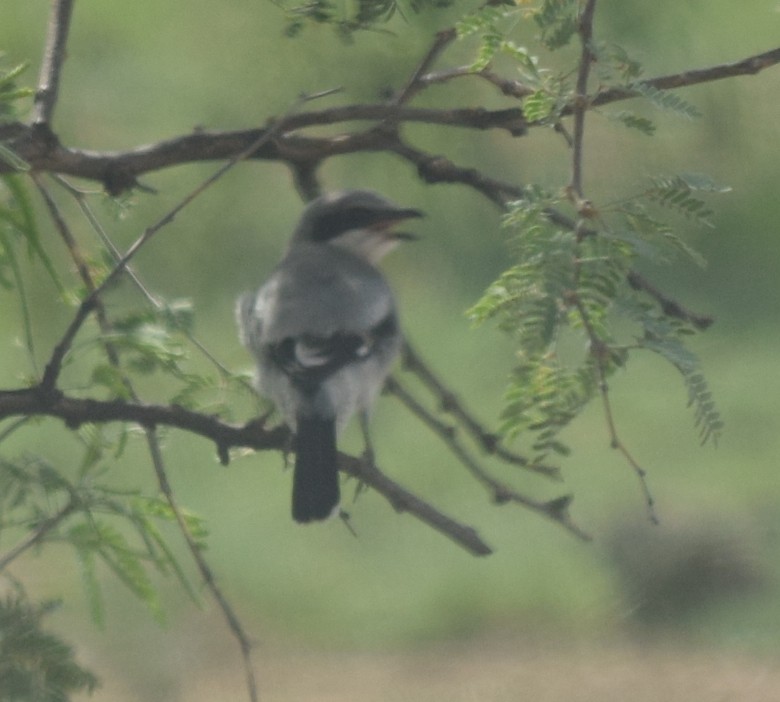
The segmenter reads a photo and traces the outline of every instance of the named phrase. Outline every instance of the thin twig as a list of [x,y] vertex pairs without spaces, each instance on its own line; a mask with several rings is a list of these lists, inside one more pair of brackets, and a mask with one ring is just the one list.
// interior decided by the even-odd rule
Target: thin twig
[[[88,294],[88,298],[94,296],[90,310],[96,310],[99,326],[103,334],[107,333],[109,326],[104,307],[100,298],[94,295],[96,287],[87,263],[80,250],[75,239],[54,200],[42,182],[39,174],[33,174],[32,178],[45,203],[56,229],[60,235],[76,268]],[[64,339],[68,340],[66,346],[62,340],[55,349],[53,356],[61,352],[57,374],[66,353],[79,327],[70,326]],[[57,377],[54,373],[51,358],[45,370],[41,386],[46,394],[53,392]],[[117,353],[111,342],[104,342],[104,348],[111,363],[116,366],[119,362]]]
[[613,415],[609,393],[603,366],[599,364],[599,389],[606,421],[610,437],[610,446],[621,453],[630,466],[637,477],[644,498],[649,520],[655,524],[660,524],[659,519],[655,510],[655,500],[650,490],[647,480],[647,471],[639,464],[619,437]]
[[23,416],[18,418],[15,422],[13,422],[7,427],[0,431],[0,444],[4,441],[15,432],[27,423],[32,418],[29,416]]
[[35,125],[48,127],[51,123],[58,96],[62,68],[66,55],[66,47],[73,7],[75,0],[55,0],[52,5],[44,52],[37,89],[34,100],[33,121]]
[[595,360],[598,376],[598,389],[602,402],[605,419],[610,439],[610,446],[621,453],[637,477],[644,497],[649,519],[655,524],[659,523],[655,508],[655,501],[647,482],[647,472],[635,459],[619,436],[613,414],[609,392],[605,360],[609,354],[609,350],[594,329],[587,310],[579,297],[574,296],[574,303],[590,343],[590,353]]
[[[190,531],[188,526],[179,509],[167,478],[163,456],[156,428],[148,423],[144,428],[148,449],[159,485],[173,513],[190,552],[208,588],[221,610],[231,632],[239,644],[244,665],[250,702],[257,702],[257,687],[251,659],[251,645],[238,618],[216,582],[213,574]],[[66,223],[53,199],[38,177],[33,176],[36,185],[41,193],[58,230],[66,244],[69,253],[87,290],[91,295],[97,289],[89,269]],[[105,335],[111,331],[111,326],[100,298],[95,296],[95,303],[101,332]],[[109,363],[121,371],[119,356],[112,344],[105,342],[104,344]],[[123,383],[133,401],[139,402],[139,398],[130,380],[125,374],[121,374]]]
[[159,441],[155,429],[146,427],[145,433],[153,465],[160,489],[173,513],[180,531],[184,538],[191,555],[209,591],[219,607],[232,634],[237,641],[241,652],[250,702],[257,702],[258,698],[257,682],[252,661],[252,643],[235,612],[219,586],[213,573],[179,508],[168,480]]
[[[69,193],[73,196],[82,212],[93,230],[98,236],[100,240],[115,262],[121,260],[121,253],[109,236],[87,201],[86,193],[70,184],[66,179],[61,176],[56,175],[52,177]],[[179,327],[179,330],[224,377],[231,375],[230,370],[188,329]],[[143,282],[131,265],[127,265],[125,269],[127,276],[151,306],[160,311],[164,309],[165,305]]]
[[452,428],[439,421],[421,406],[396,379],[390,378],[388,382],[388,390],[400,399],[409,410],[438,435],[442,438],[450,451],[471,474],[479,482],[489,491],[494,504],[515,503],[549,518],[563,526],[579,538],[586,540],[590,538],[586,533],[574,524],[569,515],[567,508],[570,501],[570,497],[560,498],[545,502],[532,499],[490,475],[459,442]]
[[[54,391],[64,358],[69,350],[76,335],[86,319],[97,306],[98,298],[124,271],[130,261],[153,237],[160,230],[175,219],[179,212],[220,179],[229,171],[281,131],[285,117],[282,117],[248,146],[236,154],[190,192],[160,219],[144,231],[128,249],[101,283],[92,290],[83,300],[74,318],[60,341],[55,348],[45,370],[40,389],[47,394]],[[302,103],[330,94],[334,91],[324,91],[313,96],[302,95],[286,113],[291,115]]]
[[[455,394],[450,391],[407,341],[404,341],[402,352],[404,368],[414,374],[434,395],[438,400],[442,410],[452,415],[472,438],[486,453],[494,455],[506,462],[543,475],[551,479],[560,480],[560,472],[558,468],[534,462],[521,455],[511,451],[501,444],[498,436],[484,428],[465,407]],[[443,436],[448,432],[439,432]]]
[[374,465],[360,459],[340,454],[339,465],[344,472],[358,479],[381,494],[398,512],[407,512],[445,536],[474,555],[488,555],[492,553],[492,549],[479,535],[474,528],[463,524],[446,515],[384,474]]
[[534,92],[534,89],[521,81],[504,77],[487,68],[475,72],[471,66],[461,66],[428,73],[418,77],[417,83],[421,88],[436,84],[444,83],[462,77],[475,77],[486,81],[497,87],[505,96],[520,99],[525,98]]
[[389,104],[399,106],[409,101],[413,96],[417,92],[426,85],[420,80],[425,73],[441,54],[447,46],[455,40],[457,34],[455,28],[450,28],[437,33],[431,46],[403,87]]
[[56,513],[39,524],[37,528],[29,533],[25,538],[5,553],[0,556],[0,571],[4,570],[12,561],[30,548],[38,543],[52,530],[67,517],[76,510],[78,504],[76,500],[72,499]]
[[[667,90],[683,88],[719,80],[741,76],[754,75],[761,71],[780,63],[780,47],[733,62],[721,64],[700,69],[693,69],[673,74],[641,80],[642,85],[653,87],[660,90]],[[642,95],[630,86],[604,89],[595,94],[590,101],[591,108],[619,101],[638,97]],[[564,115],[568,112],[569,108],[565,108]]]
[[631,270],[627,275],[627,281],[633,289],[644,292],[656,301],[665,315],[686,321],[698,329],[704,331],[715,322],[712,316],[691,311],[661,291],[638,272]]

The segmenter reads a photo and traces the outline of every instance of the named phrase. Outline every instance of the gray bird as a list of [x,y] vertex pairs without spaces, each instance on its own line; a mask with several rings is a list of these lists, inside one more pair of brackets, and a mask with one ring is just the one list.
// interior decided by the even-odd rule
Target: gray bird
[[242,342],[257,362],[257,389],[273,401],[294,434],[295,462],[291,513],[298,523],[325,519],[336,513],[340,499],[337,465],[336,437],[356,412],[359,416],[366,444],[366,456],[373,456],[367,432],[368,415],[400,349],[401,339],[393,293],[375,264],[401,241],[415,236],[392,229],[401,220],[423,216],[417,209],[403,208],[370,191],[358,190],[326,194],[308,204],[292,237],[286,254],[261,289],[238,298],[237,314]]

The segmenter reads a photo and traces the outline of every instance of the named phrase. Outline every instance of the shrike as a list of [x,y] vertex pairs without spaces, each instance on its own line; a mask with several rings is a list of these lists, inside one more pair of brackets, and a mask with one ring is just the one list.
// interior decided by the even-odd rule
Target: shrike
[[257,387],[261,394],[271,398],[294,433],[295,461],[291,513],[298,523],[327,519],[338,510],[340,498],[337,464],[336,437],[356,412],[360,418],[368,456],[371,452],[366,428],[369,412],[400,349],[401,339],[393,293],[375,264],[401,241],[415,236],[392,229],[401,220],[423,216],[417,209],[403,208],[370,191],[356,190],[326,194],[308,204],[292,237],[286,254],[261,289],[245,294],[238,299],[237,314],[242,341],[257,362]]

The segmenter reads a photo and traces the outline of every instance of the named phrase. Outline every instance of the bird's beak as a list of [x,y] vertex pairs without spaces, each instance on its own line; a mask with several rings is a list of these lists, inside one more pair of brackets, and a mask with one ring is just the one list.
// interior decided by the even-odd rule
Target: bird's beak
[[389,238],[401,241],[415,241],[420,238],[418,235],[408,232],[393,230],[395,224],[407,219],[425,217],[424,213],[419,210],[411,208],[400,208],[390,212],[388,218],[381,223],[380,228],[387,234]]

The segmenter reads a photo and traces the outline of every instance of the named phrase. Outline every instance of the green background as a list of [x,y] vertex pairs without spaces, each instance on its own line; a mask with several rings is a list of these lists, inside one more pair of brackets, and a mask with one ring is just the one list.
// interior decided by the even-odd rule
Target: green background
[[[780,313],[777,174],[779,70],[699,86],[680,93],[704,114],[695,121],[632,105],[658,123],[657,136],[648,138],[595,114],[588,117],[584,189],[595,203],[638,192],[648,174],[702,171],[734,190],[714,201],[715,229],[685,232],[710,262],[704,270],[682,261],[665,268],[646,266],[647,275],[689,308],[715,315],[716,326],[693,342],[727,425],[718,447],[699,447],[684,389],[674,370],[651,358],[639,358],[611,382],[619,434],[647,471],[662,525],[650,528],[636,477],[610,446],[601,408],[595,404],[565,434],[574,454],[562,463],[566,483],[559,485],[491,463],[498,475],[538,498],[575,494],[572,515],[595,541],[582,544],[555,525],[513,506],[496,507],[441,445],[392,398],[382,398],[373,421],[378,462],[389,474],[459,519],[474,525],[497,553],[476,559],[369,492],[350,508],[357,539],[338,522],[303,529],[289,520],[289,475],[277,453],[243,455],[222,469],[209,442],[176,432],[166,434],[170,476],[180,501],[209,520],[209,557],[221,583],[259,642],[258,666],[279,699],[314,670],[341,668],[357,679],[378,664],[370,656],[423,651],[450,642],[479,642],[479,650],[529,650],[515,641],[594,650],[595,643],[651,636],[661,649],[731,653],[765,661],[780,649],[780,611],[777,561],[780,376],[777,369]],[[438,30],[458,15],[455,10],[393,20],[394,34],[365,33],[346,45],[327,27],[308,28],[297,40],[283,38],[283,13],[269,2],[77,2],[54,129],[65,145],[117,151],[192,131],[254,127],[285,111],[299,94],[342,85],[343,92],[310,108],[377,100],[384,90],[401,86]],[[508,340],[491,327],[472,330],[463,312],[500,272],[507,256],[497,210],[465,186],[423,185],[408,164],[388,155],[356,155],[328,161],[320,173],[326,188],[368,186],[429,215],[414,227],[423,240],[390,256],[384,268],[398,294],[405,330],[414,345],[487,425],[496,424],[513,352]],[[190,298],[196,306],[196,335],[231,369],[250,368],[233,328],[233,299],[268,275],[301,208],[286,167],[270,162],[240,165],[177,217],[134,262],[148,287],[166,298]],[[237,666],[237,651],[207,596],[199,610],[162,581],[169,621],[163,629],[105,575],[109,593],[106,632],[87,624],[76,562],[66,548],[53,547],[16,570],[40,597],[64,594],[65,602],[51,624],[80,642],[79,654],[107,679],[106,699],[175,699],[190,682]],[[738,59],[776,46],[780,19],[776,0],[663,2],[602,2],[597,17],[596,36],[623,45],[653,76]],[[558,187],[568,180],[569,157],[561,138],[541,130],[518,140],[499,133],[415,126],[406,133],[425,149],[507,180]],[[643,626],[619,574],[639,552],[649,571],[636,571],[645,582],[699,556],[712,540],[724,571],[749,582],[742,590],[723,585],[662,625]],[[137,194],[127,216],[117,220],[108,205],[99,210],[115,241],[123,248],[215,167],[214,163],[168,169],[142,178],[158,195]],[[11,61],[31,60],[25,83],[34,84],[45,33],[47,3],[7,0],[0,9],[0,44]],[[43,363],[72,313],[58,303],[43,270],[30,268],[38,363]],[[56,422],[26,428],[3,446],[5,452],[40,451],[64,466],[78,461],[78,450]],[[15,387],[31,368],[17,342],[20,313],[7,292],[1,302],[0,385]],[[465,79],[426,93],[418,104],[450,106],[509,106],[487,85]],[[154,487],[153,473],[139,440],[115,470],[122,485]],[[448,65],[467,61],[473,46],[463,43],[444,55]],[[166,401],[165,389],[153,381],[141,386],[146,401]],[[110,300],[116,312],[138,301],[124,288]],[[235,418],[248,420],[254,407],[236,397]],[[504,690],[461,699],[518,699]],[[53,232],[47,232],[47,251],[64,261]],[[339,652],[363,655],[364,665],[332,658]],[[359,451],[357,431],[346,436],[344,448]],[[385,689],[369,699],[402,699]],[[418,699],[437,698],[422,682]],[[220,695],[203,683],[203,699]],[[228,684],[240,694],[240,672]],[[330,699],[321,688],[310,699]]]

